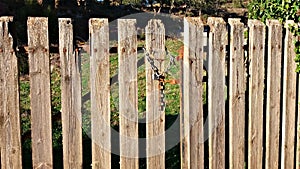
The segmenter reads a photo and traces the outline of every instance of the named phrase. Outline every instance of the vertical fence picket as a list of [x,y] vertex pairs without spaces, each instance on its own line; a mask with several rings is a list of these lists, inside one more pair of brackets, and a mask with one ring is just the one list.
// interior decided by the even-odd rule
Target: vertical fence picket
[[181,115],[181,133],[181,153],[182,161],[181,168],[192,168],[199,169],[204,168],[204,149],[203,126],[203,108],[202,95],[203,61],[203,49],[202,38],[204,30],[204,25],[200,18],[184,18],[184,42],[185,48],[183,60],[183,91],[184,109]]
[[264,94],[264,74],[265,66],[264,68],[265,46],[265,37],[266,32],[265,25],[261,22],[257,20],[248,20],[249,32],[249,57],[250,61],[249,70],[249,111],[248,148],[248,169],[258,169],[263,167],[263,116]]
[[[284,51],[284,62],[283,89],[283,93],[282,124],[282,140],[281,163],[281,169],[288,168],[294,168],[294,161],[295,157],[294,156],[295,134],[296,128],[295,124],[296,118],[296,93],[297,85],[296,87],[297,79],[297,73],[295,72],[296,68],[296,62],[294,61],[295,55],[295,50],[294,52],[295,47],[294,42],[295,38],[292,33],[287,29],[286,31]],[[286,28],[290,24],[294,24],[294,21],[286,21]]]
[[209,132],[209,168],[214,169],[225,168],[225,97],[226,99],[225,91],[225,61],[226,49],[228,34],[226,28],[226,24],[222,18],[208,18],[208,23],[210,27],[209,40],[209,56],[208,60],[209,64],[208,79],[208,104],[209,110],[208,114],[209,122]]
[[110,85],[109,62],[109,36],[108,19],[96,19],[92,18],[89,22],[90,36],[90,44],[91,54],[90,67],[91,99],[91,125],[92,147],[92,169],[107,169],[111,168],[111,144],[110,111]]
[[229,140],[230,144],[229,146],[230,162],[229,164],[231,169],[236,169],[243,168],[245,160],[244,158],[245,148],[245,142],[244,144],[245,136],[245,101],[246,81],[245,76],[244,45],[244,24],[240,22],[240,19],[229,19],[230,29],[230,57],[229,88]]
[[[146,148],[147,156],[147,169],[165,169],[165,138],[164,134],[165,126],[165,112],[161,110],[160,97],[159,84],[158,80],[153,80],[152,76],[154,72],[151,69],[150,63],[146,60],[146,108],[146,120],[147,124],[146,129],[147,144]],[[154,63],[158,68],[160,70],[164,70],[165,43],[165,29],[163,23],[159,20],[151,19],[146,27],[146,50],[150,53],[150,57],[153,57]]]
[[281,67],[282,63],[281,59],[282,55],[282,26],[280,22],[276,20],[268,20],[267,24],[269,32],[268,37],[268,60],[267,83],[267,97],[266,120],[266,169],[271,169],[278,168],[279,162],[279,144],[280,114],[280,107],[281,91],[280,93],[281,87]]
[[118,36],[119,70],[119,99],[120,133],[120,168],[123,169],[132,168],[130,169],[138,168],[138,157],[139,153],[138,148],[138,101],[137,78],[137,41],[136,24],[136,20],[130,19],[118,19],[118,27],[124,29],[118,29]]
[[72,24],[71,19],[64,18],[66,19],[59,19],[59,48],[61,67],[61,94],[62,110],[63,150],[63,158],[64,168],[71,168],[75,169],[82,168],[82,139],[81,116],[81,87],[80,66],[78,52],[73,52],[73,28]]
[[19,96],[19,90],[18,69],[17,58],[14,52],[13,47],[13,38],[9,35],[8,24],[12,21],[13,17],[0,17],[0,82],[1,80],[0,87],[0,156],[1,160],[0,168],[16,168],[21,169],[22,167],[21,147],[20,124]]
[[29,17],[27,22],[28,28],[29,71],[30,79],[31,117],[32,151],[33,168],[53,168],[52,149],[51,107],[50,76],[49,52],[48,29],[48,18],[33,17]]

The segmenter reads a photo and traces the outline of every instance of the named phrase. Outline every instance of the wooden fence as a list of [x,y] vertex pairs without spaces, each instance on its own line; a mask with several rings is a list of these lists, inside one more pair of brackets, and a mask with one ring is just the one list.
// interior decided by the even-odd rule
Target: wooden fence
[[[266,25],[256,20],[248,20],[248,37],[244,37],[244,24],[237,19],[229,19],[228,24],[221,18],[209,18],[207,23],[210,29],[208,37],[208,52],[204,52],[203,33],[205,24],[198,18],[184,18],[184,56],[182,65],[180,129],[181,141],[181,168],[204,168],[207,163],[210,169],[231,168],[240,169],[246,167],[250,169],[267,168],[300,169],[300,148],[299,79],[295,71],[296,67],[293,41],[295,37],[276,20],[269,20]],[[33,168],[53,168],[52,138],[49,54],[48,19],[29,17],[28,22],[28,49],[29,53],[32,145],[32,158]],[[90,69],[91,106],[92,168],[111,169],[111,142],[110,115],[109,34],[109,24],[107,19],[89,19],[91,64]],[[125,136],[120,138],[120,168],[139,168],[139,156],[137,69],[137,36],[135,19],[118,19],[119,89],[120,94],[119,109],[120,135]],[[83,168],[81,115],[81,83],[79,57],[73,50],[73,31],[71,19],[59,19],[59,49],[61,65],[62,116],[63,138],[63,168]],[[16,55],[12,47],[13,40],[8,31],[8,23],[13,21],[11,17],[0,17],[0,147],[1,169],[22,168],[20,125],[19,81]],[[149,63],[146,61],[146,106],[147,168],[152,169],[165,168],[165,113],[160,109],[158,81],[152,79],[153,72]],[[153,19],[149,21],[146,30],[146,49],[150,52],[154,51],[154,63],[162,70],[164,65],[165,31],[162,21]],[[204,116],[202,99],[203,87],[203,65],[205,54],[208,59],[208,118]],[[204,140],[209,136],[207,147]],[[210,157],[204,156],[207,151]],[[294,24],[291,20],[286,24]]]

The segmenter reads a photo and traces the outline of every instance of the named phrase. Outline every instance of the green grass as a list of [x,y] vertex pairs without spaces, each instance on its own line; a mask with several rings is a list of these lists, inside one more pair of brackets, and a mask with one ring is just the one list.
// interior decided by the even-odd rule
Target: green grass
[[[30,132],[31,128],[30,119],[30,84],[28,78],[23,78],[20,81],[20,93],[22,137],[26,137],[23,143],[23,149],[30,153],[31,147]],[[178,116],[180,109],[180,88],[179,84],[172,84],[166,83],[165,90],[165,95],[166,107],[165,111],[166,119],[166,128],[170,127]],[[52,117],[59,115],[60,117],[61,105],[61,91],[60,86],[61,80],[59,64],[56,64],[51,73],[51,91]],[[145,118],[146,106],[146,88],[145,65],[143,65],[138,68],[138,106],[139,118]],[[111,86],[110,106],[111,108],[111,126],[118,131],[119,123],[119,87],[117,82]],[[81,68],[82,94],[83,96],[89,92],[90,92],[90,56],[86,53],[82,53],[81,60]],[[83,103],[82,108],[83,139],[87,141],[91,130],[91,119],[90,108],[91,104],[89,100]],[[53,148],[56,150],[61,151],[62,147],[62,127],[60,119],[55,119],[52,123]],[[180,162],[179,145],[176,146],[176,147],[168,151],[166,158],[167,162],[166,167],[171,168],[178,166]],[[178,40],[168,39],[166,42],[166,46],[172,55],[177,56],[178,54],[178,49],[184,44]],[[110,77],[112,77],[118,73],[118,54],[110,54]],[[177,61],[175,66],[170,69],[170,74],[166,76],[166,80],[176,79],[180,79],[180,63]],[[206,95],[206,85],[204,82],[203,89],[204,89],[203,96],[203,102],[206,103],[205,97]],[[138,59],[143,58],[145,54],[142,53],[138,54]],[[139,41],[138,46],[140,47],[144,45],[144,41]],[[165,68],[169,62],[168,56],[165,61]],[[145,135],[144,131],[140,132],[140,134]]]
[[[30,128],[30,96],[29,98],[30,90],[30,86],[29,81],[20,80],[20,94],[22,122],[22,133],[26,133]],[[166,107],[165,111],[166,115],[178,115],[180,108],[180,88],[179,84],[174,85],[172,84],[166,83],[165,90],[165,95]],[[54,67],[54,68],[51,74],[51,89],[52,95],[51,99],[52,103],[52,111],[54,115],[60,112],[61,108],[60,83],[60,72],[58,67]],[[138,68],[138,110],[140,118],[144,118],[146,109],[146,90],[145,69],[145,65],[143,65]],[[81,61],[82,87],[82,96],[90,92],[90,56],[86,53],[82,53]],[[112,126],[118,125],[119,113],[118,104],[119,106],[119,92],[118,83],[116,83],[111,86],[111,118]],[[184,44],[180,41],[172,39],[168,39],[166,42],[166,46],[168,50],[172,55],[177,56],[178,54],[178,49]],[[90,121],[90,101],[86,101],[83,105],[83,122],[85,130],[89,131]],[[118,54],[110,54],[110,77],[112,77],[118,73]],[[170,75],[165,76],[167,80],[174,79],[179,79],[180,69],[179,64],[181,63],[177,62],[175,66],[171,67],[170,71]],[[140,47],[144,45],[144,41],[139,41],[138,46]],[[165,63],[165,68],[170,60],[167,56]],[[203,98],[204,103],[206,103],[205,97],[206,93],[204,89]],[[138,54],[138,59],[139,59],[145,56],[141,53],[142,54]],[[56,137],[58,138],[61,136],[57,134]],[[205,90],[205,83],[204,88]]]
[[[165,92],[166,96],[165,101],[166,99],[166,112],[165,110],[166,115],[178,115],[180,108],[180,89],[178,84],[172,85],[167,83]],[[138,68],[138,110],[140,118],[144,118],[146,109],[146,90],[145,69],[145,65],[143,65]],[[110,99],[111,105],[111,123],[112,127],[118,126],[119,116],[119,107],[118,109],[119,101],[119,87],[117,83],[111,85],[111,95]],[[90,91],[89,85],[89,77],[90,71],[89,56],[87,53],[82,53],[82,89],[83,96]],[[183,43],[177,40],[170,39],[166,41],[166,46],[172,55],[177,56],[178,54],[178,50],[182,45]],[[112,77],[118,73],[118,54],[114,53],[115,54],[110,54],[110,77]],[[90,114],[90,101],[88,101],[83,104],[83,109],[84,113],[83,118],[83,123],[85,126],[90,126],[90,120],[89,122]],[[176,65],[170,69],[170,75],[167,76],[167,80],[174,79],[179,79],[179,73],[180,69],[179,67],[179,63],[176,63]],[[138,46],[140,47],[144,46],[144,41],[138,41]],[[138,54],[138,59],[142,58],[145,56],[141,53],[142,54]],[[169,62],[169,58],[166,58],[165,68]],[[89,127],[86,127],[85,131],[89,129]],[[112,46],[114,45],[112,41]]]

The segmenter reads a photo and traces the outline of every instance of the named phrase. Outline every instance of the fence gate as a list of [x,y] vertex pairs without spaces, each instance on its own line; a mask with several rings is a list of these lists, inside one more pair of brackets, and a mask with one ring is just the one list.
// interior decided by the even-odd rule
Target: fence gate
[[[206,24],[199,18],[184,18],[184,55],[181,64],[180,90],[181,94],[180,127],[177,132],[180,137],[180,168],[203,168],[218,169],[223,168],[240,169],[246,167],[250,169],[268,168],[300,169],[300,134],[299,94],[300,84],[296,68],[294,47],[293,43],[296,39],[287,28],[294,21],[288,21],[284,26],[278,20],[268,20],[266,25],[257,20],[249,20],[246,26],[238,19],[228,19],[228,24],[221,18],[209,17]],[[165,27],[163,21],[158,19],[150,19],[145,29],[145,49],[152,61],[145,60],[146,88],[146,138],[139,138],[137,50],[138,43],[136,19],[118,19],[118,57],[119,109],[119,130],[117,134],[111,127],[110,79],[109,26],[108,19],[91,18],[89,22],[90,73],[91,127],[91,167],[95,169],[110,169],[113,162],[111,155],[115,134],[119,137],[120,168],[140,168],[141,152],[146,151],[146,169],[166,168],[166,157],[165,152],[168,148],[166,140],[166,123],[163,95],[161,88],[162,81],[152,79],[155,72],[153,65],[159,70],[165,69],[166,55],[165,47],[166,43]],[[29,61],[32,161],[33,168],[53,168],[56,161],[53,160],[51,107],[48,18],[29,17],[28,22],[28,51]],[[59,46],[61,81],[61,108],[63,144],[63,168],[83,168],[82,113],[81,58],[77,50],[73,50],[73,27],[71,18],[60,18],[59,23]],[[13,46],[13,40],[9,33],[8,24],[13,21],[13,17],[0,17],[0,145],[1,169],[22,168],[22,157],[20,115],[18,62]],[[206,26],[209,26],[209,33],[204,32]],[[145,144],[145,150],[141,150],[141,144]],[[203,97],[207,98],[207,102],[203,103]]]

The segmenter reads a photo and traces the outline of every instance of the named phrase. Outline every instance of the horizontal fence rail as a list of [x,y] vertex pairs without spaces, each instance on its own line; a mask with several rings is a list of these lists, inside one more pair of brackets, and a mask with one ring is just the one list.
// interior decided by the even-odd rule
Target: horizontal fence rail
[[[297,40],[288,29],[288,25],[296,23],[289,21],[283,26],[278,20],[268,20],[267,25],[257,20],[249,20],[246,26],[238,19],[229,19],[227,24],[222,18],[209,17],[206,25],[200,18],[188,18],[183,19],[184,24],[182,58],[178,57],[181,69],[180,90],[180,124],[177,133],[180,138],[180,167],[186,169],[199,169],[203,168],[218,169],[222,168],[239,169],[246,167],[250,169],[269,168],[300,169],[300,118],[299,97],[300,89],[299,76],[295,71],[296,67],[293,41]],[[140,158],[145,160],[147,169],[166,168],[166,153],[168,149],[165,108],[166,104],[162,73],[167,61],[165,26],[160,19],[150,19],[145,29],[145,62],[140,62],[138,58],[137,19],[118,19],[118,84],[119,128],[118,132],[111,128],[111,95],[109,39],[109,23],[107,19],[90,18],[89,29],[90,78],[89,82],[90,96],[91,146],[84,149],[91,149],[91,162],[88,166],[94,169],[112,169],[116,160],[120,168],[141,168]],[[48,18],[30,17],[28,21],[28,42],[32,154],[32,168],[54,168],[57,162],[53,160],[52,132],[51,92],[48,23]],[[59,47],[60,65],[63,168],[85,168],[82,127],[83,123],[82,111],[81,56],[78,50],[74,50],[73,25],[71,18],[59,19]],[[8,25],[13,21],[13,17],[0,17],[0,153],[1,169],[22,168],[22,155],[21,138],[19,77],[17,59],[13,46],[13,39],[10,35]],[[146,138],[139,138],[140,134],[138,99],[138,66],[145,63],[146,87]],[[112,158],[112,153],[119,153],[119,161]],[[205,32],[207,25],[210,32]],[[208,98],[204,104],[203,97]],[[209,80],[203,81],[204,76]]]

